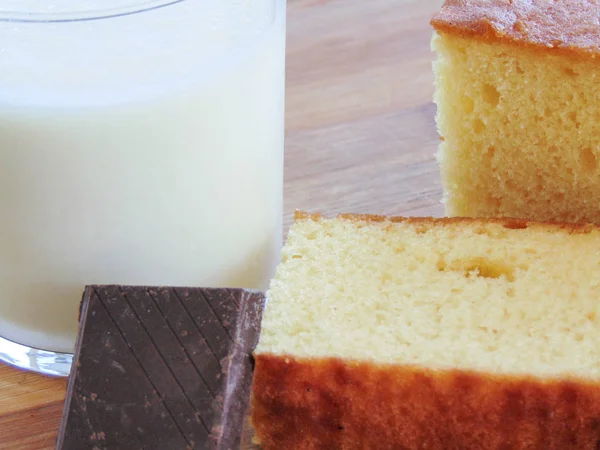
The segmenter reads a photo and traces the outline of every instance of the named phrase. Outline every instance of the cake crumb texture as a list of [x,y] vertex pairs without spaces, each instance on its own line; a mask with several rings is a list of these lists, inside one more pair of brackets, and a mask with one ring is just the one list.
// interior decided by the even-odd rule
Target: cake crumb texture
[[[439,134],[443,137],[438,154],[446,211],[450,216],[517,217],[541,221],[588,222],[600,224],[600,88],[600,65],[597,60],[568,58],[551,52],[539,52],[526,47],[516,47],[506,39],[495,42],[475,39],[454,33],[436,32],[432,44],[438,56],[434,63],[436,118]],[[598,21],[599,10],[592,16]]]
[[256,363],[252,399],[252,421],[264,450],[288,448],[317,449],[597,449],[600,442],[600,278],[600,230],[593,225],[545,224],[516,219],[422,218],[388,218],[377,216],[343,215],[333,219],[298,213],[282,253],[282,261],[268,291],[260,339],[254,354]]
[[471,219],[390,219],[365,216],[344,216],[337,218],[300,219],[291,227],[278,269],[270,287],[257,353],[292,354],[298,357],[337,357],[386,363],[419,364],[439,368],[465,367],[471,370],[550,376],[574,375],[600,378],[600,260],[600,230],[592,226],[549,225],[506,220],[490,221]]

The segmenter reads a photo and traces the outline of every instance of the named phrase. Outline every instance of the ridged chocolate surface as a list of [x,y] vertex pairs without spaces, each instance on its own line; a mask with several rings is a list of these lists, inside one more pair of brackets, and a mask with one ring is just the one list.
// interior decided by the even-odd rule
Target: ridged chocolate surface
[[58,449],[138,449],[231,449],[240,447],[243,424],[247,409],[252,373],[250,354],[257,342],[264,301],[263,294],[237,289],[219,289],[107,286],[91,286],[86,289],[82,303],[79,335],[70,378],[58,445]]

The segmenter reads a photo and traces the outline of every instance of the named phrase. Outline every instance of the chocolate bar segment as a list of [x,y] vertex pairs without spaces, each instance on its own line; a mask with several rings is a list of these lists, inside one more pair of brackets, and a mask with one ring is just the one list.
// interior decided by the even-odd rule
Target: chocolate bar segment
[[79,332],[58,441],[57,449],[93,448],[98,449],[129,448],[158,449],[240,449],[244,422],[247,412],[252,375],[251,352],[257,344],[265,294],[238,289],[220,289],[112,286],[87,286],[82,301]]

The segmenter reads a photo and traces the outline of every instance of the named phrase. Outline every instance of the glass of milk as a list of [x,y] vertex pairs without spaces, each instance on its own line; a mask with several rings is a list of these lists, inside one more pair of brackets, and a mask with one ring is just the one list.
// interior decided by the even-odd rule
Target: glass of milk
[[266,288],[277,261],[281,244],[284,119],[285,0],[54,0],[4,0],[0,4],[0,359],[20,367],[54,375],[68,374],[78,326],[78,311],[85,284],[115,284]]

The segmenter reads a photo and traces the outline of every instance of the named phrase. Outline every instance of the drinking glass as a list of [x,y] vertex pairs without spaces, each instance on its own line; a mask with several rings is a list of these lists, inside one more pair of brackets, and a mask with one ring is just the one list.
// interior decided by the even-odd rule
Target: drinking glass
[[79,305],[85,284],[115,284],[266,288],[275,267],[281,245],[284,111],[285,0],[79,0],[0,0],[0,360],[24,368],[55,375],[68,374],[78,326]]

